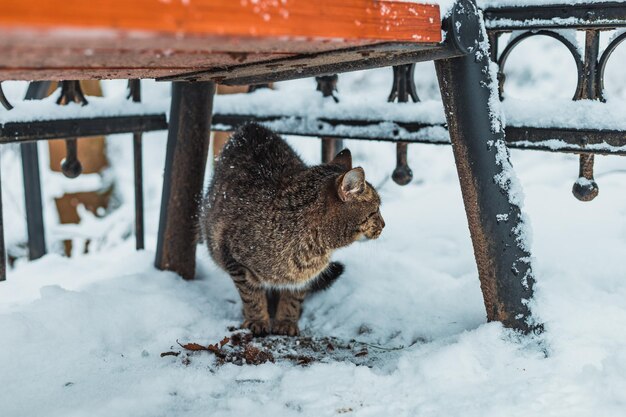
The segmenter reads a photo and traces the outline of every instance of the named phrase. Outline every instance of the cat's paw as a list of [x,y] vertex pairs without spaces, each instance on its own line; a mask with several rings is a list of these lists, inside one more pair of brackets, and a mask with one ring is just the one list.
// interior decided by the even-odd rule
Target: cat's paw
[[245,320],[242,325],[243,328],[247,328],[252,332],[254,336],[267,336],[270,332],[270,323],[268,319],[268,321],[262,320]]
[[273,322],[272,329],[272,333],[276,335],[296,336],[299,334],[299,330],[297,322],[293,321],[283,320],[279,320]]

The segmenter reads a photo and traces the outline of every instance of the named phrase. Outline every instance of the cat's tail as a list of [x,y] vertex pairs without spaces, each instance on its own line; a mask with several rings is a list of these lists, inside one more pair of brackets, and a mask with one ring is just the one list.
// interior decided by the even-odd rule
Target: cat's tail
[[344,272],[345,268],[343,264],[338,262],[330,262],[326,269],[319,274],[309,287],[309,291],[312,293],[323,291],[329,288],[337,279]]

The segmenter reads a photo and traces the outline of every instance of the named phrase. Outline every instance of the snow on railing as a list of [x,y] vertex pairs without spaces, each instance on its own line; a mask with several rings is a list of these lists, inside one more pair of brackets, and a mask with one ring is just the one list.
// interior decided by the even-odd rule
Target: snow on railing
[[148,102],[133,102],[122,95],[115,97],[100,97],[88,96],[89,104],[85,106],[72,102],[62,106],[57,105],[58,91],[49,97],[39,100],[27,100],[12,102],[13,110],[0,109],[0,124],[15,122],[27,122],[48,120],[90,118],[158,114],[163,114],[169,112],[169,98],[165,98]]
[[[337,103],[331,100],[325,100],[317,91],[305,92],[299,90],[295,93],[264,89],[248,94],[217,95],[214,100],[214,113],[221,115],[233,115],[262,117],[282,117],[286,123],[305,123],[321,119],[367,121],[386,123],[409,123],[436,126],[443,126],[446,121],[441,101],[430,100],[413,103],[362,102],[358,97],[342,96],[342,100]],[[626,101],[614,99],[607,103],[593,100],[584,100],[574,101],[566,99],[535,100],[531,101],[508,98],[502,101],[506,126],[548,128],[584,129],[599,130],[626,130]]]

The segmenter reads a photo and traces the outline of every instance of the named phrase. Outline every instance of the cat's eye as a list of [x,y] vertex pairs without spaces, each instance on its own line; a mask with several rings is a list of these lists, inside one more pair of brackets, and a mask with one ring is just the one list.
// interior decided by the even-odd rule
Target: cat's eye
[[377,210],[369,214],[361,224],[363,224],[367,222],[379,213],[379,212],[378,208]]

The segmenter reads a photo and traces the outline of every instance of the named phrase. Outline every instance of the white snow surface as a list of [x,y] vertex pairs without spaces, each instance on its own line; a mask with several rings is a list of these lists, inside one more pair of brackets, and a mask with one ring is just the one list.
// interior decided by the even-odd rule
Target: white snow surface
[[139,103],[135,103],[126,98],[123,90],[115,96],[105,98],[92,96],[88,98],[88,105],[83,105],[71,102],[63,106],[57,105],[58,91],[43,100],[26,100],[10,101],[14,108],[9,111],[0,110],[0,123],[33,121],[69,118],[87,118],[136,115],[162,114],[169,110],[169,100],[165,99],[155,100]]
[[[116,192],[109,215],[99,218],[81,211],[84,222],[69,228],[58,226],[52,199],[71,183],[48,173],[46,145],[40,145],[47,240],[51,254],[31,263],[22,258],[25,232],[19,148],[12,145],[1,148],[5,234],[9,251],[20,256],[0,288],[0,416],[276,416],[327,416],[343,414],[358,416],[623,416],[626,409],[626,220],[624,159],[614,156],[596,157],[595,179],[601,190],[594,202],[580,203],[570,193],[578,174],[578,158],[574,155],[512,150],[510,157],[525,194],[524,211],[533,226],[532,253],[537,284],[531,306],[536,318],[546,325],[544,334],[522,339],[497,323],[487,323],[451,148],[411,145],[408,158],[416,179],[403,188],[388,179],[395,164],[395,148],[392,144],[346,141],[356,164],[364,167],[367,177],[380,191],[386,227],[379,241],[354,244],[334,256],[346,264],[346,272],[332,288],[307,300],[300,326],[311,337],[331,336],[388,349],[368,348],[376,360],[363,367],[329,352],[321,362],[302,367],[285,361],[254,366],[217,365],[209,352],[192,353],[186,366],[180,357],[160,357],[161,352],[180,349],[175,341],[209,344],[219,341],[241,322],[241,304],[230,278],[216,267],[203,247],[198,247],[198,279],[188,282],[153,267],[166,137],[165,131],[145,134],[144,147],[147,250],[135,253],[133,238],[132,142],[129,134],[107,140]],[[340,75],[339,94],[344,103],[353,94],[367,106],[385,102],[391,82],[390,69]],[[511,93],[551,80],[559,91],[569,89],[561,71],[569,64],[561,62],[554,72],[541,70],[541,62],[511,55],[509,69],[522,68],[506,81],[517,86]],[[612,99],[626,100],[623,73],[626,55],[618,50],[605,80]],[[432,65],[418,64],[416,82],[421,99],[436,102],[438,94]],[[60,257],[59,238],[92,239],[92,253]],[[289,141],[310,164],[319,161],[319,140],[289,137]],[[279,91],[290,91],[291,105],[298,110],[300,92],[315,89],[312,79],[277,84]],[[169,85],[142,82],[147,102],[168,96]],[[12,102],[24,94],[24,83],[2,85]],[[121,93],[125,82],[105,82],[106,95]],[[549,44],[538,43],[532,54],[552,51]]]
[[[561,5],[567,5],[565,6],[574,5],[587,4],[600,3],[615,2],[615,0],[569,0],[565,1],[561,0],[476,0],[479,7],[484,9],[489,8],[515,7],[532,6]],[[447,3],[447,0],[443,1]]]
[[[476,2],[479,8],[483,9],[490,8],[516,7],[533,6],[558,5],[574,5],[598,3],[614,2],[615,0],[542,0],[477,0]],[[452,8],[455,3],[455,0],[398,0],[409,2],[431,4],[437,4],[440,8],[440,13],[443,18]]]
[[[235,94],[215,97],[214,110],[221,114],[272,116],[282,115],[303,117],[309,119],[328,119],[385,120],[399,122],[417,122],[425,124],[442,125],[446,122],[441,100],[426,100],[415,103],[395,103],[364,101],[364,96],[372,91],[355,94],[341,95],[340,103],[336,103],[330,98],[325,98],[310,88],[295,94],[290,90],[287,97],[283,92],[265,89],[249,94]],[[507,126],[557,127],[587,129],[618,129],[626,130],[626,100],[614,99],[606,103],[590,100],[573,101],[566,98],[556,98],[542,101],[507,98],[503,101],[502,109]]]

